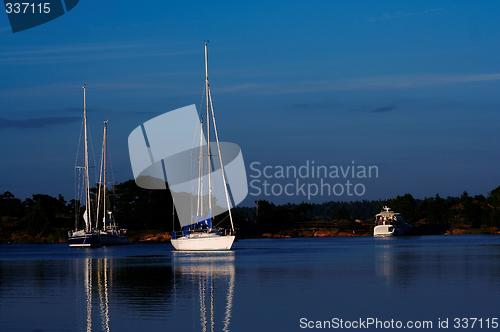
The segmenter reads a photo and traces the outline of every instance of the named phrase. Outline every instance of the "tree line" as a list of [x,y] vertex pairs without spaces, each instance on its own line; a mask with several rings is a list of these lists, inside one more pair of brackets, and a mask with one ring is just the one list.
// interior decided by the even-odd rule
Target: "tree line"
[[[67,202],[61,194],[57,198],[42,194],[37,194],[23,201],[6,190],[0,197],[0,229],[9,230],[24,230],[31,236],[42,237],[61,230],[61,234],[66,233],[67,230],[75,228],[75,221],[80,220],[78,228],[83,228],[83,215],[85,208],[80,202],[74,199]],[[108,194],[108,209],[113,212],[113,217],[119,224],[121,228],[140,230],[147,230],[152,229],[168,231],[172,229],[172,199],[168,190],[149,190],[138,187],[133,180],[113,185],[114,189]],[[91,188],[91,206],[96,207],[94,203],[97,199],[98,186]],[[94,210],[92,215],[96,215]]]
[[[5,191],[0,197],[0,231],[24,231],[32,237],[45,237],[56,234],[56,240],[67,237],[67,230],[76,228],[83,228],[83,215],[86,208],[80,201],[73,199],[67,202],[61,194],[57,198],[43,194],[37,194],[23,201],[15,197],[10,191]],[[137,186],[134,180],[114,184],[113,190],[109,190],[107,196],[107,210],[111,211],[114,219],[120,227],[130,230],[158,230],[168,232],[181,229],[173,205],[170,190],[162,190],[144,189]],[[101,207],[103,195],[98,195],[99,185],[90,189],[91,209],[91,215],[96,217],[96,200],[101,199]],[[226,214],[215,217],[214,225],[230,228],[229,221]]]
[[[345,202],[308,203],[276,205],[265,200],[256,201],[256,205],[252,207],[238,207],[232,210],[235,227],[242,236],[251,236],[269,232],[273,233],[292,228],[294,223],[312,220],[345,220],[353,222],[358,219],[369,220],[385,206],[389,206],[393,211],[401,213],[409,223],[444,224],[454,227],[465,226],[478,229],[498,226],[500,219],[500,186],[488,193],[486,197],[482,195],[470,196],[465,192],[459,197],[449,197],[443,198],[438,194],[431,198],[416,199],[409,193],[386,200],[368,200]],[[66,230],[75,228],[75,222],[83,213],[85,207],[74,199],[67,202],[63,196],[54,197],[42,194],[37,194],[23,201],[6,190],[0,197],[0,230],[23,230],[31,236],[42,237],[59,232],[60,237],[66,236]],[[132,230],[155,230],[170,231],[179,228],[169,190],[159,190],[143,189],[137,186],[133,180],[116,184],[109,196],[108,205],[120,227]],[[216,217],[215,225],[219,223],[223,227],[229,227],[227,213]],[[95,201],[97,196],[97,186],[91,189],[91,199]]]
[[433,197],[421,199],[416,199],[409,193],[386,200],[339,202],[332,201],[319,204],[311,203],[276,205],[264,200],[256,201],[256,208],[237,208],[246,218],[247,223],[250,218],[254,218],[253,227],[256,233],[263,232],[275,233],[291,229],[294,223],[312,220],[326,220],[355,222],[356,220],[373,221],[374,216],[386,206],[399,213],[411,224],[432,225],[444,225],[449,227],[478,229],[497,228],[500,223],[500,186],[488,193],[487,198],[482,195],[471,196],[465,191],[458,197],[452,197],[442,198],[438,193]]

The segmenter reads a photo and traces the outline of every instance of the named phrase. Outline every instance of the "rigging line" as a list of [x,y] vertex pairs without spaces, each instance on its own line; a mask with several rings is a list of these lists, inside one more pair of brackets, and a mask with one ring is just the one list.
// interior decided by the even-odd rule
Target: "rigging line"
[[97,177],[97,173],[96,175],[97,169],[95,166],[97,164],[96,161],[95,156],[95,152],[93,146],[93,142],[91,137],[90,130],[88,130],[88,141],[90,141],[91,148],[92,152],[92,158],[94,162],[94,166],[89,166],[89,168],[94,168],[94,179],[98,178]]
[[[113,190],[113,203],[112,208],[113,216],[115,213],[115,208],[114,204],[115,194],[115,183],[113,166],[112,162],[111,153],[109,147],[109,137],[110,136],[106,135],[106,156],[107,154],[106,160],[109,164],[109,168],[111,169],[111,174],[112,182],[111,182]],[[110,182],[108,182],[104,184],[105,186]],[[111,205],[109,198],[108,200]]]
[[[115,183],[113,167],[112,163],[111,154],[109,148],[109,144],[110,143],[106,142],[107,148],[107,156],[108,154],[109,158],[107,158],[111,170],[112,186],[113,203],[112,208],[113,216],[115,213]],[[108,139],[107,140],[108,142]],[[111,202],[110,203],[111,205]]]
[[[193,152],[196,145],[197,137],[197,133],[200,132],[200,149],[202,149],[203,125],[203,118],[201,115],[201,108],[203,104],[205,89],[206,87],[204,83],[200,103],[197,109],[198,116],[200,119],[200,128],[197,124],[194,130],[192,142],[192,147],[191,151]],[[191,215],[195,215],[194,210],[194,205],[196,205],[196,215],[199,216],[200,206],[200,183],[196,184],[193,180],[191,183],[191,193],[197,192],[198,198],[195,203],[192,199],[191,202]],[[190,165],[191,171],[191,175],[192,173],[194,179],[195,171],[193,167],[196,163],[194,162],[197,158],[198,164],[198,177],[202,176],[199,171],[200,167],[203,167],[200,162],[199,157],[200,159],[199,153],[195,159],[194,154],[195,153],[191,153],[192,157]]]
[[75,218],[75,230],[76,228],[78,219],[77,218],[77,212],[75,212],[79,210],[79,208],[77,208],[77,175],[76,170],[75,168],[74,177],[74,202]]
[[[194,165],[197,164],[199,165],[199,157],[198,155],[194,153],[196,145],[197,137],[197,133],[202,132],[202,128],[200,129],[197,122],[197,124],[194,129],[192,142],[191,155],[191,161],[189,166],[190,168],[190,174],[194,177],[195,172]],[[190,189],[192,194],[195,192],[197,185],[195,181],[191,181],[191,187]],[[196,201],[196,203],[191,200],[191,215],[194,215],[194,205],[198,203]],[[198,160],[198,163],[195,163],[195,160]],[[199,166],[198,169],[195,171],[199,171]],[[199,112],[198,115],[199,117]]]
[[198,116],[201,116],[201,108],[203,104],[203,101],[205,97],[204,94],[205,94],[206,84],[204,84],[203,87],[203,89],[200,102],[198,110]]
[[[201,96],[201,98],[199,106],[197,110],[198,111],[198,115],[200,118],[201,114],[201,110],[203,105],[203,101],[205,97],[206,81],[203,85]],[[200,76],[199,82],[207,80],[206,79],[206,77],[200,70],[199,74],[199,78]]]
[[[80,185],[81,185],[81,168],[78,169],[75,169],[75,200],[74,204],[75,214],[75,230],[76,228],[77,230],[79,221],[81,205],[81,199],[83,195],[83,190]],[[78,173],[78,181],[76,180],[77,176],[77,171]],[[78,205],[77,207],[77,203],[78,201]]]
[[[197,107],[198,118],[201,118],[201,124],[200,122],[201,129],[196,125],[194,129],[192,143],[191,154],[190,173],[194,178],[195,171],[193,167],[195,159],[198,159],[198,165],[199,163],[199,157],[195,158],[193,152],[195,148],[197,139],[197,133],[200,132],[202,137],[203,131],[202,119],[201,112],[201,107],[203,103],[204,96],[203,95],[205,91],[205,85],[204,85],[200,102],[198,109]],[[195,189],[198,193],[199,190],[196,190],[196,187],[200,187],[193,180],[191,183],[191,193],[195,193]],[[194,215],[194,204],[199,205],[198,199],[196,203],[191,199],[191,215]],[[198,215],[198,207],[196,209],[197,211],[196,215]],[[200,143],[202,140],[200,138]],[[200,147],[201,149],[201,142]]]
[[[101,159],[99,171],[98,192],[97,197],[97,201],[96,222],[96,228],[98,228],[99,215],[100,209],[101,197],[101,193],[102,187],[103,187],[107,184],[102,184],[103,180],[104,159],[105,157],[104,153],[105,151],[105,140],[103,139],[102,149],[101,154]],[[104,137],[106,128],[105,130],[104,128],[103,138]],[[104,219],[105,217],[105,210],[104,212]],[[103,194],[103,199],[105,199],[104,195]]]
[[[78,224],[80,221],[81,212],[80,214],[81,207],[81,204],[84,199],[85,201],[86,196],[85,185],[85,178],[83,174],[82,173],[82,168],[80,168],[79,171],[79,184],[78,203],[79,203],[78,210]],[[86,209],[86,204],[85,207]]]
[[79,153],[79,149],[81,145],[82,132],[83,132],[84,119],[82,117],[82,121],[81,125],[79,138],[78,143],[76,156],[75,163],[75,167],[77,167]]
[[198,180],[197,201],[197,211],[196,215],[198,216],[202,216],[203,212],[203,200],[202,196],[203,192],[203,151],[202,143],[203,139],[203,117],[201,118],[200,139],[200,152],[198,156]]
[[218,223],[214,226],[217,227],[229,217],[229,215],[228,215]]
[[217,145],[220,163],[221,170],[223,181],[225,191],[226,199],[229,215],[230,218],[232,231],[234,232],[234,228],[231,210],[231,206],[229,200],[229,196],[225,174],[224,165],[222,160],[222,156],[221,154],[219,141],[217,128],[216,125],[214,111],[212,101],[211,93],[210,89],[208,89],[208,93],[210,104],[211,111],[213,120],[214,130],[216,138]]
[[[198,125],[197,125],[194,131],[193,136],[192,145],[192,149],[193,149],[196,143],[196,138],[198,130]],[[201,116],[201,107],[203,103],[203,98],[204,98],[203,94],[205,91],[205,87],[203,90],[201,99],[200,104],[198,109],[197,110],[199,119]]]
[[[194,149],[196,142],[196,138],[198,131],[198,125],[197,123],[195,130],[194,128],[192,143],[192,150]],[[202,98],[200,102],[200,105],[199,109],[197,109],[199,119],[201,116],[201,111],[200,113],[202,102],[203,104],[203,96],[202,94]]]
[[[82,119],[79,137],[77,148],[77,151],[75,159],[75,171],[74,175],[75,175],[74,179],[75,183],[75,205],[75,228],[76,230],[78,224],[79,218],[78,218],[80,207],[80,206],[76,207],[76,200],[80,199],[79,186],[80,188],[81,174],[81,169],[77,168],[79,152],[79,149],[81,145],[81,141],[84,123],[84,117],[82,117]],[[78,173],[79,180],[77,182],[77,171]]]
[[[107,158],[106,158],[109,164],[109,166],[111,169],[111,174],[112,182],[114,185],[114,173],[112,163],[111,153],[109,148],[109,144],[110,143],[106,142],[106,150]],[[108,137],[107,136],[106,141],[108,141]],[[109,183],[108,181],[107,183]]]
[[[91,136],[90,130],[87,127],[88,135],[88,141],[90,141],[91,148],[92,152],[92,158],[94,162],[94,165],[96,165],[95,152],[93,146],[93,142]],[[94,208],[92,208],[92,204],[90,204],[89,211],[89,217],[91,213],[93,214],[98,212],[95,209],[96,205],[94,203]],[[94,182],[97,177],[97,168],[94,166],[89,166],[89,168],[94,168]],[[92,225],[91,220],[89,220],[90,228],[92,228]],[[89,181],[89,192],[91,188],[90,187],[90,178]],[[96,225],[95,227],[97,228],[97,223],[98,221],[97,220],[95,221]]]
[[[175,233],[175,207],[173,197],[171,194],[172,200],[172,231],[174,235]],[[168,190],[170,186],[167,182],[167,188]]]

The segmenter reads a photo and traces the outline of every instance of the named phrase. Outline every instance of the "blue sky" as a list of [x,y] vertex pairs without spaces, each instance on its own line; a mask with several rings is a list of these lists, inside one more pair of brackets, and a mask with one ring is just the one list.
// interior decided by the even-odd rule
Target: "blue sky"
[[[127,137],[134,128],[153,117],[180,107],[200,103],[204,82],[203,40],[209,39],[209,76],[221,140],[237,143],[242,149],[249,177],[257,174],[248,167],[258,161],[261,166],[303,166],[308,162],[328,166],[378,166],[378,178],[351,179],[351,183],[362,183],[365,189],[364,195],[317,195],[309,198],[312,203],[333,200],[384,199],[410,193],[417,198],[433,196],[459,196],[465,189],[470,195],[484,194],[499,186],[500,143],[500,96],[500,24],[497,18],[500,2],[483,2],[480,7],[473,1],[322,1],[180,2],[150,1],[146,2],[82,0],[72,11],[48,23],[13,35],[6,14],[0,16],[0,192],[9,191],[21,199],[40,193],[72,199],[74,195],[74,168],[82,114],[82,85],[86,82],[88,115],[96,158],[99,154],[103,120],[107,118],[114,179],[119,183],[133,178],[128,154]],[[304,195],[253,195],[258,191],[252,188],[243,205],[252,205],[255,199],[265,199],[279,203],[309,201]],[[273,178],[268,183],[284,186],[297,180]],[[331,184],[345,183],[346,179],[324,179]],[[320,179],[299,179],[308,185]]]

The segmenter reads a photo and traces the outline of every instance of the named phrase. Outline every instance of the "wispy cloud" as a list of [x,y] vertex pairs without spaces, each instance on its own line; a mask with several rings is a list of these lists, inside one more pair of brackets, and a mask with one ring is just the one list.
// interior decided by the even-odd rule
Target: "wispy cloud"
[[0,64],[18,65],[69,62],[92,61],[104,59],[143,58],[160,57],[179,56],[196,53],[193,51],[165,51],[166,45],[159,45],[155,43],[135,42],[127,42],[125,43],[102,43],[69,45],[63,45],[47,47],[41,47],[18,51],[13,50],[9,51],[0,52]]
[[[130,82],[126,79],[123,79],[127,82],[118,82],[111,80],[97,80],[87,85],[87,91],[91,90],[110,93],[122,93],[126,92],[128,96],[135,95],[150,95],[156,93],[164,93],[166,90],[175,95],[189,95],[194,93],[191,91],[183,91],[179,86],[172,83],[154,82],[149,82],[144,79],[142,81]],[[53,97],[60,97],[75,96],[75,91],[81,91],[82,81],[66,81],[57,83],[5,89],[0,89],[0,98],[7,98],[12,99],[29,97],[41,97],[49,95]],[[84,95],[76,95],[80,98]]]
[[0,27],[0,33],[8,33],[8,32],[12,33],[12,31],[11,27],[7,26],[5,27]]
[[303,109],[311,110],[316,109],[320,109],[329,106],[329,104],[323,103],[298,103],[300,104],[295,104],[296,107]]
[[386,107],[381,107],[374,109],[369,112],[373,113],[379,113],[392,111],[396,109],[396,107],[394,106],[384,106]]
[[[383,75],[376,76],[325,80],[290,80],[276,76],[272,82],[252,82],[247,78],[248,82],[241,84],[218,85],[211,90],[215,94],[283,95],[337,91],[376,91],[410,89],[425,89],[456,84],[476,83],[494,81],[500,81],[500,73],[478,74],[430,74],[421,74]],[[199,90],[186,89],[186,85],[178,84],[172,81],[150,80],[141,77],[140,79],[128,79],[117,82],[112,80],[99,80],[89,85],[97,92],[110,94],[114,93],[123,94],[125,91],[128,97],[135,96],[164,95],[177,97],[198,95]],[[81,82],[73,81],[49,84],[0,90],[0,98],[14,99],[29,96],[34,97],[50,95],[62,97],[75,96],[75,90],[81,89]],[[294,106],[311,109],[326,106],[321,104],[305,104]]]
[[246,84],[237,87],[222,89],[218,92],[224,92],[228,93],[235,92],[241,92],[260,95],[309,93],[327,91],[345,91],[368,90],[391,90],[421,88],[432,88],[439,86],[453,84],[495,81],[500,80],[500,73],[492,73],[490,74],[414,74],[392,75],[382,75],[378,76],[332,80],[303,81],[266,83]]
[[408,17],[413,16],[417,16],[426,14],[431,13],[437,11],[441,11],[445,9],[443,8],[434,8],[436,9],[432,9],[420,12],[415,12],[405,13],[400,11],[391,13],[382,13],[382,16],[377,18],[371,18],[367,20],[370,22],[379,21],[384,20],[391,19]]
[[353,111],[367,113],[381,113],[390,112],[396,110],[396,106],[394,105],[390,105],[378,107],[369,106],[363,105],[364,106],[360,106],[356,109],[353,109]]
[[57,125],[81,121],[81,117],[55,117],[51,118],[37,118],[21,120],[13,120],[2,118],[0,118],[0,130],[6,128],[18,128],[22,129],[35,128],[39,128],[41,127]]
[[234,85],[218,88],[216,93],[224,93],[243,92],[247,91],[258,90],[261,86],[260,84],[250,83],[246,84]]

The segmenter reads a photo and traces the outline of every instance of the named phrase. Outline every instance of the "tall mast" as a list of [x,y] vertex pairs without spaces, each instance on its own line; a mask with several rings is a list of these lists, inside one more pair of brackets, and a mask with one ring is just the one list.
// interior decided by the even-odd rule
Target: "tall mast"
[[228,190],[227,185],[220,147],[218,135],[212,101],[211,94],[209,87],[208,76],[208,64],[207,49],[208,39],[205,43],[205,57],[206,79],[207,108],[207,132],[209,163],[208,167],[209,183],[209,207],[211,210],[211,182],[210,143],[210,127],[209,129],[210,109],[211,109],[212,120],[213,124],[220,164],[224,188],[226,197],[226,201],[228,209],[231,225],[232,230],[234,233],[234,228],[232,216]]
[[107,211],[106,210],[106,157],[107,137],[107,124],[108,120],[104,120],[104,125],[103,146],[103,229],[105,229],[106,215]]
[[209,211],[211,211],[211,194],[212,190],[211,183],[211,166],[210,137],[210,123],[209,119],[210,119],[209,95],[209,91],[208,68],[208,61],[207,46],[209,41],[207,39],[205,42],[205,60],[206,82],[206,93],[207,111],[207,115],[206,119],[207,125],[207,143],[208,165],[208,185],[209,191],[208,189],[209,199]]
[[90,229],[89,225],[91,225],[90,216],[90,200],[89,177],[88,154],[87,124],[86,105],[86,83],[83,87],[84,95],[84,141],[85,145],[84,149],[85,157],[85,176],[86,198],[86,208],[85,212],[86,226],[86,231],[89,231]]

